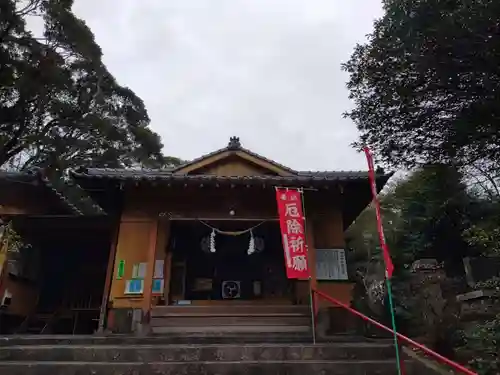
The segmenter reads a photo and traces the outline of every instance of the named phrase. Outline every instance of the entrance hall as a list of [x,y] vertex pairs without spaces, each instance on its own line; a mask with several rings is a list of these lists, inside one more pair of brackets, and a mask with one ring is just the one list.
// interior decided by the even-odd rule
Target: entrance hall
[[170,285],[169,304],[196,304],[202,301],[256,301],[290,304],[294,303],[293,283],[286,278],[286,274],[278,221],[218,220],[214,221],[182,220],[172,222],[170,249],[172,253],[172,277]]

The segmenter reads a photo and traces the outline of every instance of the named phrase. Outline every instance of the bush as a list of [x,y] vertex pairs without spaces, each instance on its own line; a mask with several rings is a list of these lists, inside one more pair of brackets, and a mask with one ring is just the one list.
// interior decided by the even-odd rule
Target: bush
[[468,362],[480,375],[495,375],[500,373],[500,357],[498,356],[500,344],[500,313],[492,319],[482,323],[478,323],[473,331],[469,332],[466,332],[464,337],[466,349],[474,354],[474,358]]

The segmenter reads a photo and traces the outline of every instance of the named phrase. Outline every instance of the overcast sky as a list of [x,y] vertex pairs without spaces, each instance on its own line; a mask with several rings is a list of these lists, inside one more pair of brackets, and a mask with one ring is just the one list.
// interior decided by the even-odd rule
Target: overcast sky
[[357,135],[355,125],[341,116],[351,106],[345,86],[347,75],[341,71],[340,64],[348,59],[356,43],[365,41],[365,35],[371,31],[373,20],[381,15],[381,0],[95,0],[75,0],[74,12],[91,27],[104,54],[104,62],[121,84],[128,86],[145,101],[151,120],[151,127],[163,137],[164,153],[186,159],[191,159],[227,145],[230,136],[239,136],[243,146],[295,169],[309,170],[366,169],[364,158],[349,146]]

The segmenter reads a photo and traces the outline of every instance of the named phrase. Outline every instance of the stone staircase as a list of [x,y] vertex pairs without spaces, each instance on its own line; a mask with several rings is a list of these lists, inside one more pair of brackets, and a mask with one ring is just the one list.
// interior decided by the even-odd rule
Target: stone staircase
[[[370,342],[354,337],[346,337],[335,339],[331,342],[319,344],[291,342],[280,342],[279,334],[274,334],[275,340],[269,335],[261,335],[260,342],[246,342],[248,337],[241,336],[239,341],[227,342],[239,336],[231,333],[217,337],[191,334],[184,335],[153,336],[143,337],[119,336],[100,337],[96,336],[44,336],[40,335],[9,337],[0,338],[0,375],[157,375],[161,374],[248,375],[310,375],[319,374],[342,375],[388,375],[397,374],[394,357],[394,351],[390,341]],[[407,375],[429,374],[417,370],[414,362],[407,361],[406,365]]]
[[311,318],[309,306],[287,305],[237,305],[235,306],[160,306],[153,308],[151,315],[151,329],[153,334],[178,334],[182,333],[203,334],[249,334],[253,333],[262,334],[286,334],[301,335],[305,338],[311,337]]

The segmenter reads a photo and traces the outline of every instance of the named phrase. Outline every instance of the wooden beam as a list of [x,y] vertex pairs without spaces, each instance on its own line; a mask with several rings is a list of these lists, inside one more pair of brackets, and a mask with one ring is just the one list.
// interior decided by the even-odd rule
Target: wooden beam
[[169,216],[170,221],[278,221],[279,219],[278,217],[254,218],[250,218],[228,217],[191,217],[185,216],[185,217],[177,215]]
[[144,314],[149,316],[151,308],[152,300],[152,285],[154,270],[155,259],[157,243],[158,231],[160,219],[155,219],[157,220],[152,221],[150,230],[149,234],[149,238],[147,254],[147,264],[146,273],[144,281],[144,285],[142,307]]
[[102,333],[105,328],[105,323],[107,312],[107,308],[111,287],[111,283],[114,271],[115,261],[118,239],[120,224],[119,220],[113,232],[113,238],[112,238],[110,250],[108,258],[108,263],[101,305],[99,318],[98,333]]

